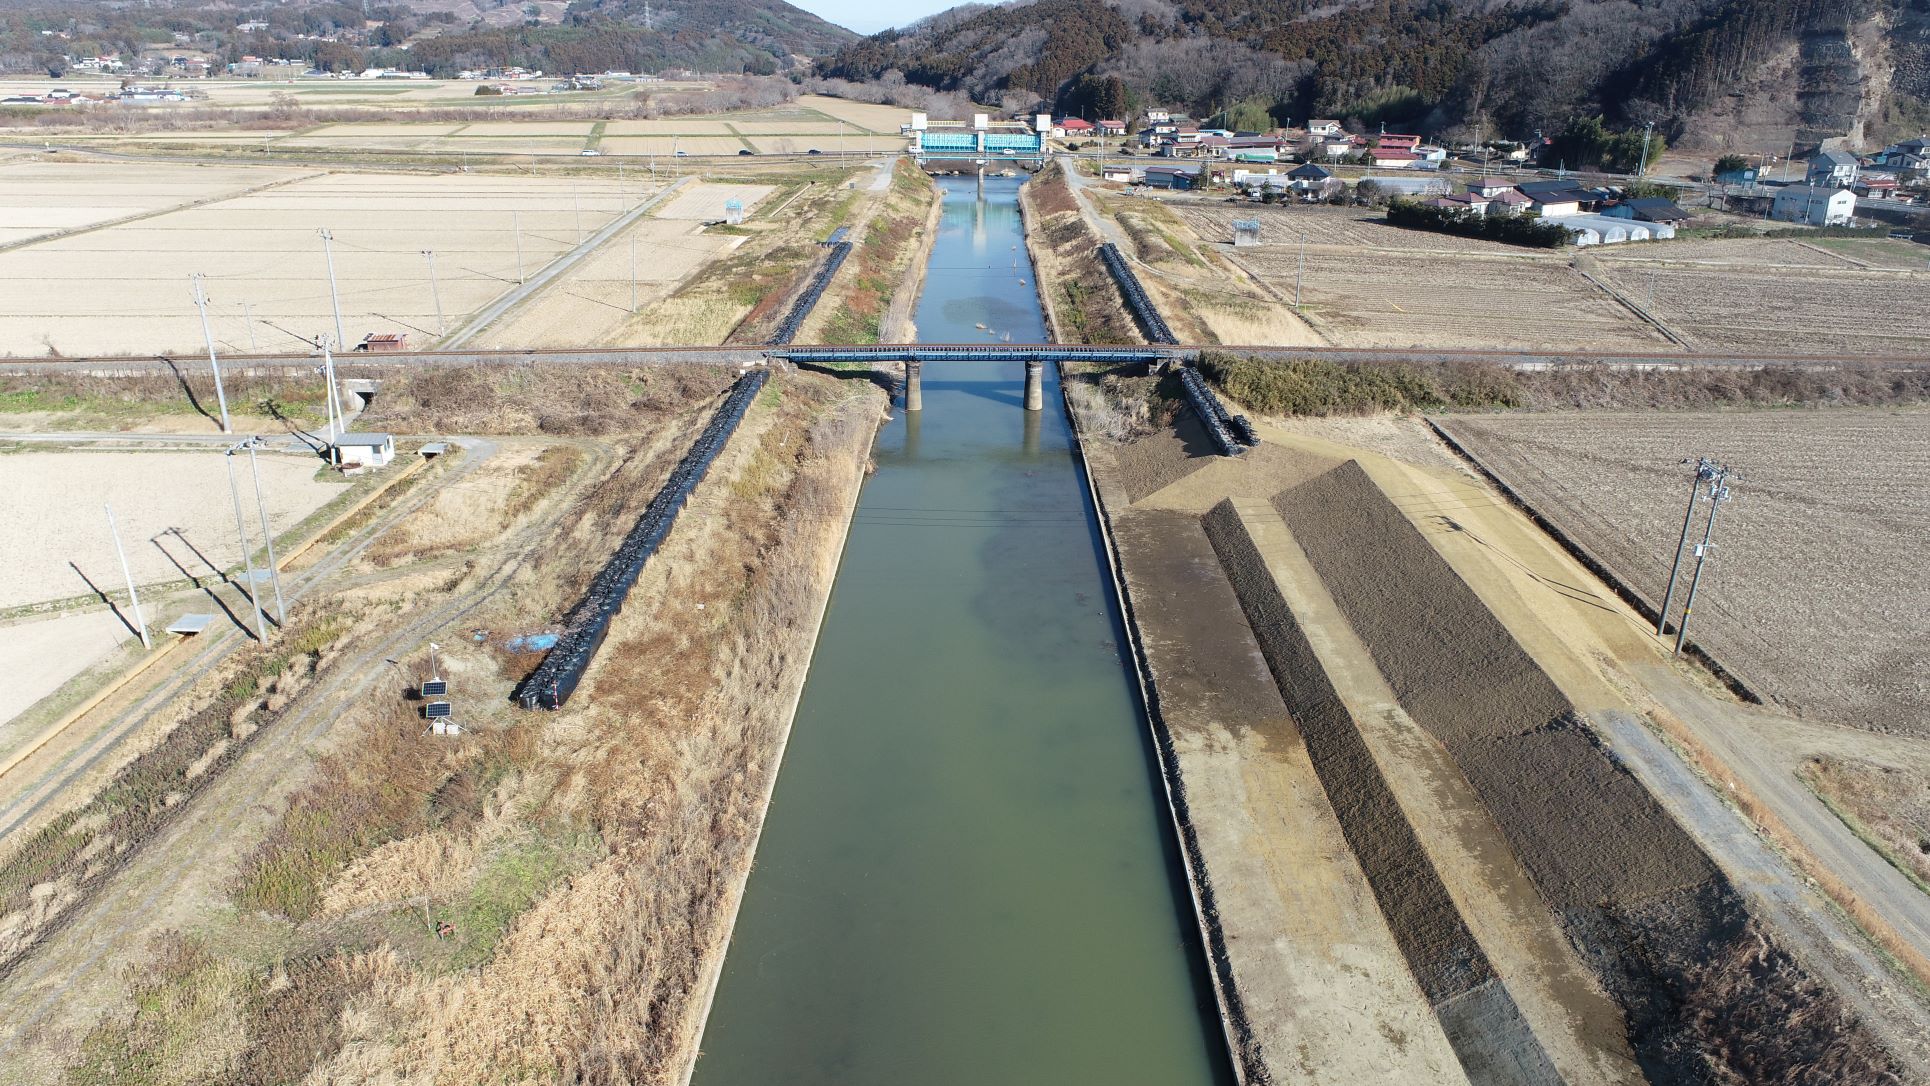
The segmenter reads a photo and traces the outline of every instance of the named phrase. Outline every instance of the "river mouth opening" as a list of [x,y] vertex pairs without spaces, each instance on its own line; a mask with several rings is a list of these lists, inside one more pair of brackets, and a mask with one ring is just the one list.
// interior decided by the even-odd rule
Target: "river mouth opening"
[[[1023,364],[923,363],[923,411],[896,411],[873,450],[878,467],[861,494],[695,1069],[699,1085],[1117,1081],[1212,1084],[1232,1080],[1176,845],[1092,508],[1052,372],[1045,373],[1045,410],[1025,411]],[[937,179],[946,199],[915,321],[925,342],[1039,343],[1047,340],[1017,208],[1017,179]]]

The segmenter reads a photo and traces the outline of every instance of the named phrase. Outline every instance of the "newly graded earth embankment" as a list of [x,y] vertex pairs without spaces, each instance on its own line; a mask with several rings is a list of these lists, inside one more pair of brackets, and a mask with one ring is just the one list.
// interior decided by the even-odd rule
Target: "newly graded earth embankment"
[[[1491,609],[1430,531],[1479,542],[1494,515],[1409,492],[1405,468],[1351,461],[1346,446],[1269,428],[1264,445],[1235,460],[1208,454],[1184,411],[1175,429],[1151,423],[1113,376],[1073,376],[1068,397],[1086,422],[1086,445],[1176,797],[1215,935],[1215,965],[1240,1020],[1249,1079],[1298,1083],[1380,1081],[1617,1083],[1831,1083],[1896,1081],[1892,1057],[1840,995],[1785,949],[1784,937],[1643,786],[1607,753],[1564,684],[1572,676],[1541,653],[1561,651]],[[1510,554],[1495,554],[1497,576],[1511,576]]]
[[[1273,504],[1411,718],[1445,747],[1478,794],[1576,949],[1625,1013],[1636,1057],[1651,1082],[1878,1082],[1890,1071],[1883,1051],[1831,992],[1781,949],[1717,868],[1632,776],[1613,762],[1561,692],[1464,581],[1357,463],[1352,460],[1278,494]],[[1283,686],[1318,683],[1318,675],[1298,667],[1281,676]],[[1290,636],[1269,623],[1262,639]]]
[[1334,687],[1307,636],[1287,604],[1231,500],[1221,502],[1202,518],[1205,531],[1241,604],[1342,828],[1414,977],[1441,1020],[1443,1031],[1472,1083],[1556,1084],[1562,1080],[1471,932],[1367,746],[1357,722]]

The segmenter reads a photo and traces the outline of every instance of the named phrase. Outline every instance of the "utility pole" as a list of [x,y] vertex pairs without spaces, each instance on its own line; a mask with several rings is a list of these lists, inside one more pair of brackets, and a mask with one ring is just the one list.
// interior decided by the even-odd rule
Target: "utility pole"
[[123,571],[130,597],[136,627],[145,650],[152,647],[142,613],[134,580],[119,537],[116,522],[110,505],[104,505],[106,516]]
[[580,194],[580,188],[573,183],[572,187],[573,205],[577,238],[579,246],[584,239],[581,221]]
[[266,509],[260,481],[256,450],[265,444],[260,436],[256,435],[242,443],[247,449],[263,537],[265,541],[267,562],[275,594],[277,626],[286,626],[286,614],[273,540],[273,533]]
[[634,315],[637,311],[636,245],[636,238],[633,230],[629,239],[630,273],[630,312]]
[[336,328],[336,340],[338,344],[346,344],[346,337],[332,257],[332,232],[326,228],[321,228],[318,233],[323,242]]
[[248,333],[251,353],[258,353],[259,351],[252,314],[252,308],[251,303],[243,302],[244,318]]
[[199,311],[211,367],[213,371],[218,404],[221,417],[220,424],[223,434],[231,432],[231,424],[213,338],[207,312],[208,299],[203,288],[203,276],[197,272],[191,276],[193,300]]
[[1303,233],[1300,237],[1298,264],[1296,273],[1295,296],[1295,306],[1297,314],[1302,308],[1302,284],[1304,276],[1305,250],[1307,235]]
[[519,212],[512,210],[512,230],[514,238],[517,266],[517,281],[519,285],[525,283],[523,253],[521,242]]
[[[1716,464],[1704,456],[1695,461],[1696,471],[1692,477],[1689,499],[1668,584],[1658,617],[1657,636],[1664,635],[1669,610],[1671,606],[1681,563],[1700,490],[1702,484],[1715,478]],[[1682,464],[1691,463],[1685,459]]]
[[1653,125],[1652,120],[1645,123],[1645,127],[1641,161],[1638,167],[1638,178],[1645,178],[1648,161],[1648,155]]
[[1702,542],[1696,548],[1694,553],[1696,559],[1682,617],[1678,624],[1677,637],[1673,651],[1679,655],[1686,641],[1686,628],[1697,592],[1705,563],[1713,549],[1711,539],[1721,504],[1729,498],[1728,479],[1731,473],[1727,467],[1718,468],[1716,476],[1710,483],[1709,494],[1711,509]]
[[328,399],[335,421],[335,433],[331,436],[332,441],[346,431],[346,421],[339,395],[339,387],[334,366],[331,345],[325,336],[321,338],[324,354],[324,366],[326,374]]
[[260,601],[259,585],[256,579],[252,551],[246,532],[246,527],[233,467],[233,455],[236,450],[232,446],[224,454],[224,461],[230,486],[237,529],[247,578],[248,594],[253,607],[257,636],[260,643],[265,644],[267,639],[265,620]]
[[446,324],[443,313],[435,271],[434,250],[421,250],[427,261],[429,277],[437,320],[438,336],[446,335]]

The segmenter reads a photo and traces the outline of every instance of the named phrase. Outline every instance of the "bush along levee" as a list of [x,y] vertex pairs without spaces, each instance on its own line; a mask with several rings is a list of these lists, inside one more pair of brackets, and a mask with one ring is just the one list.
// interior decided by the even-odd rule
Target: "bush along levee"
[[1570,232],[1558,224],[1530,217],[1501,215],[1487,216],[1468,211],[1434,207],[1410,200],[1401,199],[1389,204],[1386,220],[1394,225],[1530,247],[1556,248],[1571,242]]
[[1476,364],[1427,366],[1395,362],[1337,362],[1318,358],[1284,359],[1245,357],[1217,351],[1202,351],[1196,365],[1233,400],[1262,415],[1295,416],[1359,415],[1384,411],[1409,412],[1449,408],[1511,408],[1522,404],[1522,391],[1513,372],[1503,367]]

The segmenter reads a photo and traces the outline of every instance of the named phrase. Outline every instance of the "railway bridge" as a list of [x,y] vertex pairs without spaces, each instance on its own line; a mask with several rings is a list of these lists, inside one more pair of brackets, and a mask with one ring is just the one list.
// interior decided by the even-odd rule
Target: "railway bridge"
[[987,346],[957,345],[880,345],[876,346],[780,348],[768,352],[789,362],[821,365],[851,362],[902,362],[906,369],[906,411],[922,411],[922,364],[931,361],[988,362],[1000,363],[1023,362],[1025,369],[1024,406],[1027,411],[1039,411],[1043,407],[1042,378],[1044,365],[1049,362],[1074,361],[1110,364],[1156,363],[1178,356],[1179,352],[1146,347],[1088,347],[1049,345],[1009,345]]

